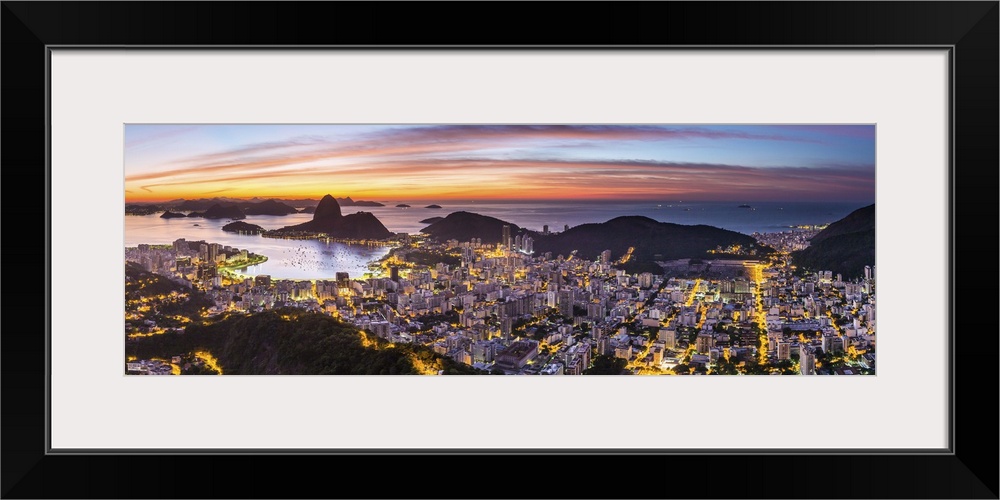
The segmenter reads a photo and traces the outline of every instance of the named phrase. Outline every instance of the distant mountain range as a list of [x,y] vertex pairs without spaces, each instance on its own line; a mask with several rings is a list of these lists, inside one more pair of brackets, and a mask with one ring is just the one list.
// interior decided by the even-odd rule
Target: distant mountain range
[[[386,205],[374,201],[354,200],[350,197],[344,198],[335,198],[339,205],[343,207],[349,206],[372,207],[382,207]],[[320,202],[317,200],[286,200],[286,203],[292,203],[296,206],[304,206],[303,210],[299,211],[302,213],[312,213]]]
[[141,216],[148,215],[163,211],[164,208],[155,204],[125,204],[125,215]]
[[307,222],[291,226],[284,227],[272,232],[279,233],[324,233],[334,238],[357,239],[385,239],[394,236],[373,214],[366,212],[360,212],[348,215],[343,215],[338,201],[330,195],[325,195],[314,210],[313,219]]
[[169,201],[161,205],[179,211],[192,211],[205,210],[214,205],[234,205],[240,203],[246,203],[248,200],[241,200],[215,197],[217,198],[189,200],[182,199]]
[[260,202],[248,204],[241,207],[246,215],[274,215],[278,216],[290,214],[298,213],[297,209],[282,202],[275,200],[265,200]]
[[[192,211],[187,217],[222,218],[231,218],[236,219],[243,218],[247,215],[268,215],[281,216],[289,214],[298,213],[298,210],[290,206],[275,200],[264,200],[264,201],[252,203],[233,203],[221,201],[212,204],[203,212]],[[187,205],[187,208],[176,207],[174,210],[200,210],[189,208],[192,206],[202,206],[201,202],[194,202]]]
[[[214,198],[184,199],[177,199],[157,204],[151,204],[133,203],[126,206],[128,212],[135,214],[140,214],[154,208],[160,211],[167,209],[178,211],[198,211],[205,210],[216,204],[224,206],[236,205],[248,215],[282,215],[300,212],[296,207],[302,207],[308,211],[302,210],[301,212],[311,213],[320,200],[312,199],[297,199],[261,198],[241,199],[221,197]],[[341,206],[360,206],[375,207],[384,206],[384,204],[373,201],[354,200],[349,197],[336,199]]]
[[865,265],[875,265],[876,215],[875,203],[854,211],[842,219],[831,224],[811,239],[809,248],[791,253],[793,263],[797,266],[815,271],[826,270],[842,274],[845,279],[863,277]]
[[247,217],[242,210],[236,205],[213,204],[208,209],[203,212],[192,212],[187,215],[189,217],[200,217],[208,219],[220,219],[224,218],[233,219],[243,219]]

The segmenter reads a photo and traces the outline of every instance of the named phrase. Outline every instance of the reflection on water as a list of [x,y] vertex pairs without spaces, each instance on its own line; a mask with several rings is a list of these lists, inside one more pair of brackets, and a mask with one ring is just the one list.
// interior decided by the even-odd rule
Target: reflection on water
[[[362,211],[372,212],[391,232],[415,233],[429,224],[419,221],[434,217],[444,217],[453,212],[464,210],[494,217],[537,231],[546,226],[555,231],[585,223],[603,222],[622,215],[641,215],[660,221],[687,225],[704,224],[744,233],[781,231],[797,225],[828,224],[865,205],[861,203],[762,202],[750,203],[752,209],[740,208],[742,201],[724,202],[692,202],[669,200],[658,202],[625,202],[495,203],[469,202],[439,203],[443,209],[422,208],[425,204],[409,202],[412,208],[395,208],[396,204],[407,201],[381,200],[387,207],[342,207],[344,215]],[[125,244],[132,247],[140,243],[168,244],[179,238],[208,241],[236,247],[267,256],[268,262],[248,268],[248,274],[270,274],[278,279],[333,278],[336,272],[349,272],[352,277],[360,277],[367,269],[367,263],[380,258],[388,252],[388,248],[351,246],[337,243],[326,244],[316,240],[285,240],[222,232],[221,227],[231,221],[227,219],[212,220],[197,218],[160,219],[159,214],[145,216],[125,216]],[[284,216],[248,216],[244,221],[271,230],[312,220],[312,214],[293,214]]]
[[[230,220],[182,219],[162,219],[157,214],[146,216],[125,216],[125,245],[130,248],[140,243],[157,244],[168,244],[181,237],[190,241],[202,240],[243,249],[268,257],[267,262],[235,271],[239,273],[253,276],[263,274],[279,279],[334,279],[337,272],[348,272],[352,278],[360,278],[367,270],[368,264],[385,256],[391,248],[377,246],[373,247],[315,240],[301,240],[266,238],[259,235],[243,235],[225,232],[220,229]],[[274,229],[312,219],[310,214],[295,214],[287,216],[250,216],[244,221],[270,229]]]
[[[254,276],[262,274],[269,275],[275,278],[296,279],[315,279],[334,278],[337,272],[348,272],[352,278],[360,278],[367,270],[367,266],[370,262],[380,259],[388,253],[390,247],[372,247],[332,242],[328,243],[317,240],[276,240],[287,243],[287,246],[271,245],[269,250],[252,250],[269,258],[265,263],[235,270],[240,274]],[[266,240],[273,240],[269,238],[260,238]]]

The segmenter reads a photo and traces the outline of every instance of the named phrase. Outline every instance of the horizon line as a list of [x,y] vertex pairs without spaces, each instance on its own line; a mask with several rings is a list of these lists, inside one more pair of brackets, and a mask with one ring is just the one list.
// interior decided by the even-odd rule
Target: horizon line
[[[329,194],[336,199],[349,198],[356,202],[369,202],[402,203],[408,202],[435,203],[537,203],[577,203],[581,202],[602,203],[707,203],[849,203],[873,204],[878,200],[826,200],[804,199],[786,199],[782,200],[729,198],[725,199],[704,199],[692,198],[684,200],[657,198],[481,198],[477,199],[469,198],[356,198],[349,195],[340,196]],[[319,201],[327,194],[312,196],[283,196],[279,195],[269,196],[235,197],[224,196],[208,197],[155,199],[124,199],[125,204],[154,204],[175,202],[208,200],[263,201],[271,200],[290,201]]]

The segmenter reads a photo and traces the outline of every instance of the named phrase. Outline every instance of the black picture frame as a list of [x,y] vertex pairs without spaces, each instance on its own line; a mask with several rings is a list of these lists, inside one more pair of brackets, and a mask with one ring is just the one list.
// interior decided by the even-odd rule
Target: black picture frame
[[[537,4],[455,3],[181,2],[4,2],[2,7],[3,147],[0,151],[9,190],[30,193],[7,197],[8,235],[18,239],[2,248],[9,286],[16,290],[22,283],[49,285],[50,240],[38,208],[47,192],[47,54],[50,47],[159,46],[163,47],[334,46],[423,46],[640,47],[846,47],[853,48],[950,46],[952,65],[952,289],[981,297],[972,305],[961,302],[913,307],[949,307],[953,312],[953,403],[951,452],[934,454],[778,454],[604,455],[593,460],[581,455],[439,454],[429,456],[362,454],[349,457],[285,454],[101,454],[89,456],[47,453],[46,327],[51,310],[48,303],[6,295],[7,331],[2,340],[2,494],[4,498],[88,497],[275,497],[344,496],[344,484],[358,484],[373,497],[570,497],[863,498],[998,498],[997,431],[996,377],[998,342],[993,290],[985,290],[996,278],[998,130],[999,2],[733,2],[558,3],[545,10]],[[558,477],[546,491],[513,490],[511,479],[525,473]],[[329,477],[305,474],[304,464],[332,471]],[[752,428],[754,417],[741,415]],[[864,433],[862,426],[843,430]]]

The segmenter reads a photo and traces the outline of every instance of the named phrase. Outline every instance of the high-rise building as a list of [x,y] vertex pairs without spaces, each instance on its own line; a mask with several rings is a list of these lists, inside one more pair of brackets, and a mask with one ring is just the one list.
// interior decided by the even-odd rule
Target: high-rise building
[[697,321],[696,313],[693,309],[689,310],[687,309],[680,313],[678,321],[680,325],[685,326],[695,326]]
[[183,238],[179,238],[173,242],[173,251],[179,254],[184,253],[188,251],[188,246],[186,240]]
[[574,313],[574,295],[572,290],[560,290],[558,295],[559,309],[561,315],[568,317],[573,317]]
[[805,375],[815,375],[815,354],[813,348],[804,344],[800,346],[800,357],[799,361],[800,365],[800,374]]
[[543,234],[549,234],[549,226],[547,225],[543,225]]
[[653,361],[654,365],[658,365],[662,363],[663,357],[663,350],[657,347],[652,350],[653,354]]
[[502,351],[496,354],[496,362],[499,367],[507,369],[519,369],[523,367],[538,354],[539,343],[532,340],[522,340],[514,343]]
[[591,302],[587,304],[587,317],[594,319],[603,319],[606,315],[606,309],[603,303],[599,301],[595,302]]
[[381,338],[386,339],[390,337],[391,330],[391,326],[389,322],[385,321],[372,321],[369,326],[372,333]]
[[638,280],[640,288],[648,289],[652,287],[653,280],[653,276],[650,272],[640,273]]
[[590,334],[593,339],[598,340],[599,340],[604,337],[603,332],[597,325],[591,327],[591,331]]
[[658,333],[658,340],[663,341],[666,347],[672,349],[676,346],[676,342],[677,338],[675,329],[669,328],[671,329],[660,329]]
[[350,280],[348,272],[336,272],[335,277],[340,287],[346,287],[350,286]]
[[617,346],[614,351],[615,357],[621,358],[627,361],[631,359],[633,353],[633,349],[631,344],[624,344],[624,343]]
[[217,275],[217,270],[215,266],[202,264],[199,268],[199,273],[203,281],[209,281]]
[[399,282],[399,270],[398,266],[390,266],[389,271],[390,269],[390,279],[395,282]]
[[870,326],[874,327],[874,324],[876,320],[876,308],[874,304],[866,304],[861,307],[863,308],[867,321],[872,324]]
[[496,353],[496,344],[489,341],[478,341],[473,344],[472,349],[472,358],[473,362],[485,363],[492,362]]
[[839,351],[844,352],[847,350],[844,342],[845,338],[844,336],[840,336],[838,335],[828,339],[824,337],[824,353],[831,354]]
[[511,229],[509,225],[504,225],[502,228],[502,239],[501,243],[505,249],[511,250]]
[[500,330],[502,335],[504,339],[509,339],[512,333],[513,322],[513,318],[505,317],[500,320],[501,325]]
[[790,351],[791,343],[784,341],[777,343],[777,354],[778,360],[785,360],[790,359]]
[[604,250],[600,255],[600,260],[602,264],[609,264],[610,262],[611,252],[608,248],[608,250]]
[[709,334],[699,334],[696,339],[696,351],[700,353],[707,354],[714,345],[714,338]]
[[211,262],[215,262],[219,253],[219,249],[220,247],[218,243],[210,243],[208,246],[208,260]]
[[549,290],[556,290],[562,287],[563,283],[563,274],[559,271],[554,271],[549,274],[548,280]]
[[597,350],[599,355],[609,355],[613,352],[611,348],[610,337],[605,336],[598,339],[598,346]]

